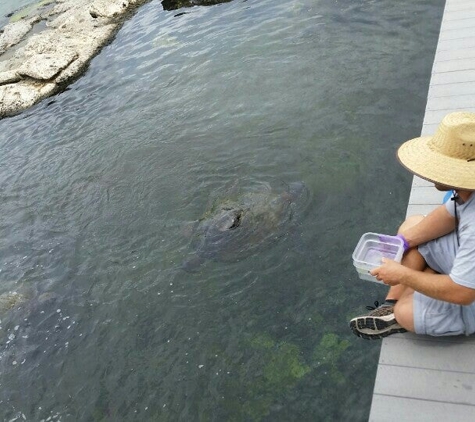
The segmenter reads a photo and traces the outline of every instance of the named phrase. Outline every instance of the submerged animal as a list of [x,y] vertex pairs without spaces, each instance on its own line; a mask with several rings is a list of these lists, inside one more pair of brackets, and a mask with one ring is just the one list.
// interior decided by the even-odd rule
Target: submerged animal
[[183,264],[183,270],[192,271],[199,267],[205,260],[213,260],[225,262],[237,261],[249,256],[264,245],[268,245],[286,234],[294,221],[296,207],[307,195],[307,189],[302,181],[289,184],[286,189],[276,192],[267,185],[259,189],[237,195],[234,200],[229,198],[215,202],[196,224],[193,231],[191,244],[194,251],[189,258]]

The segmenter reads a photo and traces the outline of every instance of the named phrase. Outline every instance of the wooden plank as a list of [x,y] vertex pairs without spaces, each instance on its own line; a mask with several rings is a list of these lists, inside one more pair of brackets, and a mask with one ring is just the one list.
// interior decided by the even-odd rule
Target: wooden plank
[[393,335],[387,338],[383,339],[383,344],[391,341],[394,339],[400,338],[406,340],[420,341],[429,342],[436,342],[449,343],[464,344],[470,342],[475,341],[475,336],[451,336],[435,337],[431,336],[417,335],[413,333],[405,332],[407,333],[397,334]]
[[[401,366],[410,368],[411,367],[426,369],[468,373],[475,374],[475,345],[475,339],[471,338],[467,341],[461,342],[434,341],[428,336],[415,336],[407,337],[401,336],[400,338],[388,337],[387,341],[381,351],[379,363],[383,365]],[[462,338],[457,336],[456,340]]]
[[468,38],[475,38],[475,26],[471,26],[473,27],[458,28],[460,29],[447,31],[442,31],[439,36],[439,42],[449,40],[458,40]]
[[[445,19],[442,23],[440,31],[443,32],[445,31],[456,30],[460,28],[468,28],[473,27],[475,26],[474,21],[474,19],[470,19],[464,18],[460,19],[460,18],[456,20],[454,19],[451,20]],[[463,15],[467,15],[462,12],[457,12],[462,14]],[[473,7],[472,10],[470,11],[473,11]]]
[[447,60],[439,62],[437,61],[434,65],[435,73],[449,72],[456,71],[467,70],[471,70],[475,69],[475,58],[462,58],[460,59],[455,59]]
[[430,213],[435,207],[434,205],[409,205],[407,209],[406,216],[417,215],[426,215]]
[[475,58],[475,53],[472,49],[462,48],[453,48],[449,50],[443,50],[437,49],[434,60],[435,63],[457,59],[466,59]]
[[424,187],[432,186],[433,188],[434,184],[433,183],[421,178],[417,176],[414,176],[413,179],[412,186],[415,187],[419,187],[426,186]]
[[432,186],[413,186],[410,193],[409,204],[414,205],[440,205],[446,193],[437,190]]
[[455,21],[473,20],[474,17],[475,19],[475,8],[472,7],[465,10],[460,11],[450,10],[446,10],[444,14],[444,18],[443,23]]
[[397,397],[436,401],[475,406],[475,376],[470,373],[435,370],[387,365],[379,365],[378,372],[373,394],[379,394]]
[[430,136],[434,134],[437,130],[440,122],[436,123],[431,123],[433,124],[424,123],[423,126],[421,133],[421,136]]
[[447,13],[454,11],[468,11],[473,10],[473,1],[471,0],[457,0],[455,1],[447,1],[446,4],[444,11],[444,16],[446,12]]
[[373,402],[369,419],[372,422],[429,422],[445,422],[449,421],[456,422],[473,422],[475,413],[475,407],[468,405],[420,400],[409,398],[394,397],[377,394],[373,398]]
[[452,40],[448,39],[444,40],[440,40],[438,45],[437,48],[438,51],[450,50],[456,48],[473,48],[475,45],[475,37],[473,38],[469,38]]
[[[450,72],[440,73],[433,73],[431,79],[431,85],[448,84],[454,83],[475,82],[475,70],[466,70]],[[474,45],[475,48],[475,42]]]
[[431,101],[439,97],[451,96],[458,97],[466,95],[471,96],[475,95],[475,81],[471,82],[461,83],[456,83],[440,85],[435,85],[430,87],[430,93],[428,97],[429,101]]
[[429,98],[427,103],[426,110],[426,114],[428,111],[447,110],[465,108],[474,108],[474,96],[465,95],[467,96],[449,97]]
[[448,108],[444,110],[428,110],[426,113],[425,122],[430,123],[435,123],[439,124],[445,115],[455,111],[468,111],[475,112],[475,105],[471,107],[458,107]]

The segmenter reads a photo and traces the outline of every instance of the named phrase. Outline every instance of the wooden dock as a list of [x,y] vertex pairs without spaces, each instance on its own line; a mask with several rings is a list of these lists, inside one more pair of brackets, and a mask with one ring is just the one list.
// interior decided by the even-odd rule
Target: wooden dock
[[[434,338],[406,333],[393,335],[383,340],[375,384],[369,420],[377,422],[447,421],[456,422],[475,422],[475,336]],[[450,112],[460,110],[475,111],[475,0],[447,0],[445,7],[432,73],[425,114],[422,135],[428,135],[434,133],[443,117]],[[444,194],[435,190],[432,184],[416,177],[413,182],[407,214],[426,214],[436,206],[442,203]]]

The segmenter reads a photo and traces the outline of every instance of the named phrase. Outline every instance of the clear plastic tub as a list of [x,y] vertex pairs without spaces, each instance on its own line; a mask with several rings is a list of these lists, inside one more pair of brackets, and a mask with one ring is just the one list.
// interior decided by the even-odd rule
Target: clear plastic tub
[[369,273],[371,270],[380,266],[382,257],[389,258],[400,263],[404,251],[404,247],[402,239],[387,235],[375,233],[365,233],[360,239],[352,255],[354,265],[357,271],[359,278],[370,281],[382,283]]

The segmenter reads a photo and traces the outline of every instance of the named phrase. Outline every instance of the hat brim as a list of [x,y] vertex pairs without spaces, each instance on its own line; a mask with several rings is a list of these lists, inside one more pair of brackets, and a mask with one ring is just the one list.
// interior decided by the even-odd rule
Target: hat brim
[[475,160],[471,161],[450,157],[443,155],[431,148],[430,142],[433,137],[420,137],[408,141],[401,145],[397,153],[398,158],[402,165],[414,174],[432,182],[453,188],[469,190],[475,190]]

